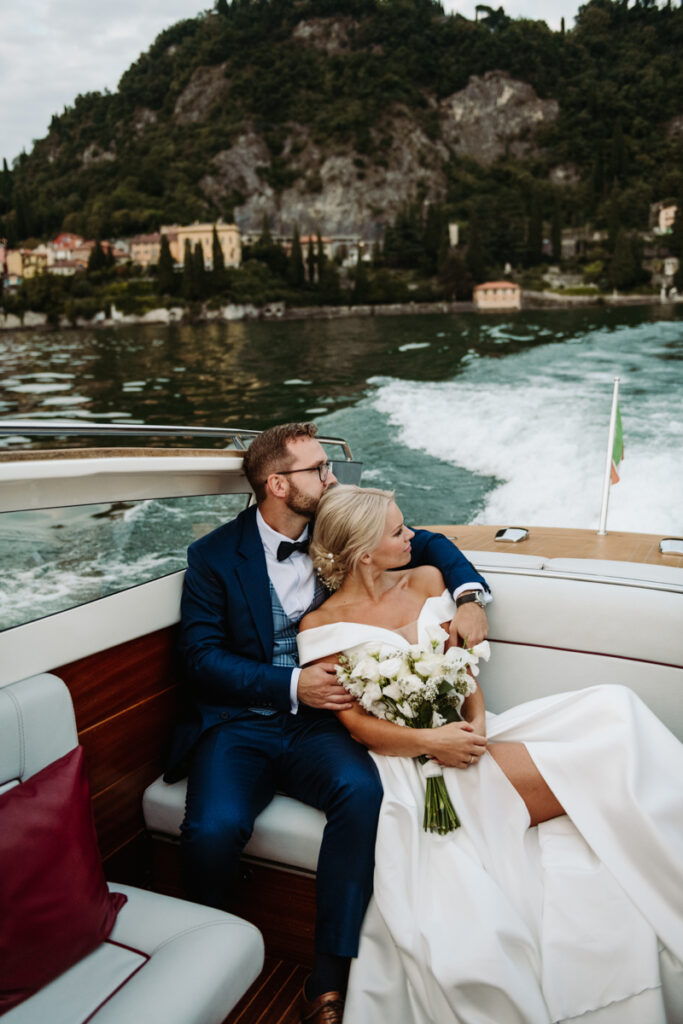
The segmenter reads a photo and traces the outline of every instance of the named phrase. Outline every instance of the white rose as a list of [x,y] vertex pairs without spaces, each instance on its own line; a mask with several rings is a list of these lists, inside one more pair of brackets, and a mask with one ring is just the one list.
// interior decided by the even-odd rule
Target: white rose
[[412,694],[417,693],[422,691],[424,687],[424,681],[417,675],[409,672],[406,677],[401,680],[402,686],[405,693]]
[[394,681],[383,688],[383,695],[396,701],[398,701],[404,696],[402,688]]
[[452,646],[445,652],[444,657],[445,664],[456,668],[460,668],[468,664],[471,660],[469,653],[463,648]]
[[378,663],[379,674],[385,678],[389,678],[390,679],[398,675],[403,663],[400,656],[394,656]]
[[373,658],[367,657],[360,660],[356,665],[351,673],[351,678],[365,680],[373,682],[379,679],[380,673],[378,662]]
[[381,701],[382,691],[378,683],[371,682],[365,686],[361,700],[364,707],[368,707],[372,703]]
[[422,676],[443,675],[443,655],[427,652],[422,654],[419,660],[415,662],[414,668],[415,672]]

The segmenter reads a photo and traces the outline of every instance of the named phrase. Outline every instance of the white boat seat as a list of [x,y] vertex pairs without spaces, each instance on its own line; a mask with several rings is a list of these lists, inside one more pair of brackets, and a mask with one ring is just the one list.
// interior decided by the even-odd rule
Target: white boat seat
[[[3,1016],[3,1024],[34,1024],[45,1020],[53,1024],[129,1024],[133,1020],[149,1024],[220,1024],[259,974],[263,964],[263,941],[257,928],[233,915],[128,886],[109,884],[110,891],[126,893],[128,901],[120,911],[110,937],[88,955]],[[54,675],[44,674],[0,688],[0,789],[20,783],[78,745],[71,695],[63,682]]]
[[[282,794],[277,794],[256,820],[253,833],[245,848],[245,855],[280,867],[315,872],[326,818],[323,812]],[[181,824],[184,817],[187,779],[167,785],[160,776],[146,790],[143,796],[143,812],[147,828],[151,833],[167,837],[179,837]]]

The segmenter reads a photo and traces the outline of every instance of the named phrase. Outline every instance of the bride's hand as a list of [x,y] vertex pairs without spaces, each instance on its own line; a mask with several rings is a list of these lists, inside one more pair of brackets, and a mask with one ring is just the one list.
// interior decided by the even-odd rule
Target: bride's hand
[[486,737],[475,731],[470,722],[455,722],[428,731],[426,746],[426,753],[440,765],[462,768],[466,768],[477,763],[479,759],[486,750]]

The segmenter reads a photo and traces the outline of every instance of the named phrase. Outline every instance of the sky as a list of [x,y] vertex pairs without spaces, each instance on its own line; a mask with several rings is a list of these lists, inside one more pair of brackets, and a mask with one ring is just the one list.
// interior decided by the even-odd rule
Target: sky
[[[77,94],[93,91],[116,90],[121,75],[140,54],[148,49],[160,31],[178,21],[213,7],[213,0],[117,0],[113,3],[95,3],[91,0],[0,0],[0,160],[4,157],[10,165],[23,149],[30,153],[33,141],[46,135],[51,118],[73,104]],[[544,19],[551,28],[559,29],[562,16],[570,28],[580,3],[576,0],[489,0],[489,5],[496,8],[502,3],[508,16]],[[476,0],[442,0],[445,9],[473,18]]]

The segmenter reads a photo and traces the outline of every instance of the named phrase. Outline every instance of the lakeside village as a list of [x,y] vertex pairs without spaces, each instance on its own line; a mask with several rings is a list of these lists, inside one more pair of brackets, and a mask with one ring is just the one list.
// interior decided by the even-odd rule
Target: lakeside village
[[241,232],[237,225],[222,222],[164,226],[157,232],[124,239],[93,241],[65,231],[49,242],[32,241],[13,250],[0,238],[0,328],[85,327],[115,323],[167,323],[185,320],[332,316],[410,311],[507,310],[539,305],[683,300],[683,252],[679,253],[677,204],[663,202],[652,205],[649,230],[609,240],[609,231],[566,229],[552,239],[539,238],[539,264],[516,271],[507,262],[497,280],[483,280],[485,267],[477,264],[476,237],[461,246],[458,223],[444,224],[438,252],[432,253],[432,278],[424,276],[428,261],[420,257],[418,239],[413,239],[413,273],[409,262],[387,252],[399,240],[385,236],[383,245],[354,236],[300,235],[296,227],[290,237],[271,234],[266,223],[260,233]]

